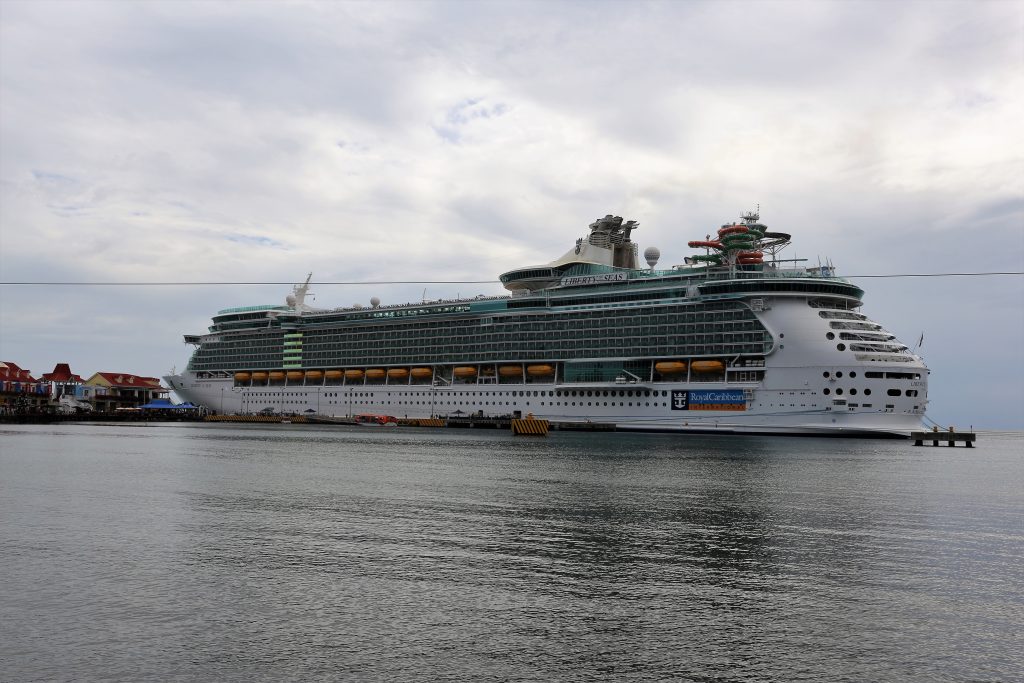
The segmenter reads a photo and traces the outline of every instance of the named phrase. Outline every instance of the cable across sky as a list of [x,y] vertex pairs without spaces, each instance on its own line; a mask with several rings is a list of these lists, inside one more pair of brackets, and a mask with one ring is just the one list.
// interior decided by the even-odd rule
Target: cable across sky
[[[10,281],[0,282],[0,286],[294,286],[294,282],[274,281],[193,281],[171,282],[162,281],[144,282],[115,282],[81,281],[60,282],[54,281]],[[483,284],[500,284],[499,280],[377,280],[373,281],[330,281],[316,282],[316,286],[397,285]],[[991,272],[921,273],[875,274],[843,275],[847,279],[870,278],[901,278],[1019,276],[1024,275],[1024,271],[995,271]]]

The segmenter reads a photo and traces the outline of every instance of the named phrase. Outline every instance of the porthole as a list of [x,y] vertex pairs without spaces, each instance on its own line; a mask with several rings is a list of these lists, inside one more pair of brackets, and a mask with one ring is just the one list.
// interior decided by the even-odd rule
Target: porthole
[[900,396],[901,394],[901,390],[899,389],[889,389],[886,393],[890,396]]
[[841,371],[837,371],[836,373],[836,377],[838,378],[842,378],[843,376],[843,372]]
[[830,389],[828,388],[824,388],[823,390],[823,394],[828,395],[831,393]]
[[835,339],[835,335],[833,332],[829,332],[826,334],[826,338],[829,340],[833,340]]
[[857,393],[857,389],[855,388],[851,388],[849,391],[850,395],[856,395]]
[[843,393],[843,389],[841,388],[837,388],[836,390],[836,394],[838,395],[842,395]]
[[857,374],[855,371],[851,371],[850,373],[849,371],[849,377],[852,378],[856,378]]
[[823,377],[825,378],[829,378],[830,374],[828,371],[824,371],[823,373]]
[[837,349],[840,351],[845,351],[846,349],[846,345],[842,343],[838,343],[840,344],[837,344]]

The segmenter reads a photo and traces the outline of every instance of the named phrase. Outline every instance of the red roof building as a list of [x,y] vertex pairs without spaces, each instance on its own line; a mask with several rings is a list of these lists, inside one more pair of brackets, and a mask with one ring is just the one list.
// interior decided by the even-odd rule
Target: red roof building
[[85,381],[78,375],[71,372],[69,364],[65,363],[57,363],[52,372],[43,374],[41,380],[46,382],[63,383],[73,383],[80,384]]
[[32,376],[30,372],[9,361],[2,361],[0,365],[0,412],[22,411],[40,408],[48,403],[49,396],[48,385],[42,383]]
[[104,392],[97,391],[94,400],[97,410],[111,410],[119,408],[134,408],[159,398],[166,398],[169,390],[160,385],[160,380],[156,378],[139,376],[128,373],[98,372],[85,381],[85,385],[105,388]]
[[0,381],[25,382],[36,382],[37,380],[31,376],[30,371],[21,369],[17,364],[9,361],[0,362]]

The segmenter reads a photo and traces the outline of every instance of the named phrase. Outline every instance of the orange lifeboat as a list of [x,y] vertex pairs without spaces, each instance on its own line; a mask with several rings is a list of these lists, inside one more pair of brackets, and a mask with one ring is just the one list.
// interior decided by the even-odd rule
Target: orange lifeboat
[[714,360],[699,360],[691,362],[690,367],[695,372],[702,373],[719,372],[724,371],[725,365],[722,361]]
[[680,361],[663,361],[655,364],[655,370],[659,373],[664,375],[681,373],[686,371],[687,367],[687,363]]
[[534,377],[545,376],[549,376],[554,374],[555,370],[553,366],[546,364],[541,364],[539,365],[533,365],[527,366],[527,374]]
[[411,370],[411,374],[414,379],[430,379],[433,375],[433,370],[430,368],[424,368],[414,368]]
[[252,380],[255,382],[265,382],[268,378],[268,372],[252,372]]
[[327,370],[325,375],[328,380],[338,380],[342,378],[343,374],[342,370]]
[[270,380],[275,381],[282,381],[285,377],[285,373],[282,371],[270,371],[269,376]]
[[387,375],[389,379],[404,379],[408,377],[409,373],[408,369],[402,368],[392,368],[387,370]]
[[310,370],[306,372],[305,377],[307,381],[320,381],[323,377],[323,372],[316,370]]
[[302,371],[294,371],[288,371],[286,375],[289,381],[299,381],[303,379],[306,374]]
[[234,376],[235,382],[242,383],[248,382],[251,378],[251,374],[248,372],[236,372]]
[[358,380],[363,378],[364,374],[363,370],[359,369],[349,369],[344,371],[344,376],[346,380]]
[[523,371],[522,367],[517,365],[499,366],[499,375],[503,377],[514,377],[521,376]]
[[375,380],[382,379],[386,376],[386,371],[383,369],[368,369],[365,373],[366,378]]
[[453,371],[454,376],[458,378],[467,378],[475,376],[477,373],[477,369],[472,366],[462,366],[458,367],[455,367]]

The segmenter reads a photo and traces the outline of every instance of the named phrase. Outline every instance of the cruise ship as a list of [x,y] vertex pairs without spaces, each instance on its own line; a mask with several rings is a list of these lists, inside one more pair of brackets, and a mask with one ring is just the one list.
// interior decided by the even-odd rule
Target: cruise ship
[[185,342],[195,347],[185,371],[164,378],[178,396],[220,414],[299,414],[345,417],[376,412],[405,418],[531,416],[556,422],[613,424],[617,430],[847,436],[906,436],[921,426],[927,403],[927,366],[910,348],[862,312],[863,290],[835,274],[834,268],[782,257],[791,235],[768,230],[753,211],[688,246],[697,251],[680,265],[658,270],[659,250],[648,247],[643,268],[632,235],[638,223],[610,215],[596,220],[563,256],[546,264],[514,269],[499,276],[509,294],[383,306],[375,296],[368,305],[319,310],[307,304],[311,278],[293,288],[283,305],[255,305],[218,311],[206,333],[185,335]]

